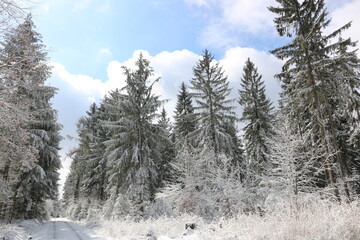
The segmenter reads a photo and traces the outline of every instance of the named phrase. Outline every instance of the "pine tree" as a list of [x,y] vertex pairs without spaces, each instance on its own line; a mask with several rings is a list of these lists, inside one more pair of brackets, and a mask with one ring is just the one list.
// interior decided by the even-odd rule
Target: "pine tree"
[[[168,137],[164,129],[153,121],[159,116],[156,112],[162,103],[157,96],[152,93],[153,84],[160,79],[157,79],[148,86],[149,79],[153,74],[153,70],[149,65],[149,61],[143,58],[142,54],[140,54],[134,71],[124,67],[124,73],[126,76],[126,85],[123,90],[127,90],[124,94],[119,92],[115,94],[118,101],[117,105],[119,117],[106,123],[105,127],[113,131],[113,135],[111,140],[106,141],[109,174],[109,182],[107,189],[111,199],[117,199],[119,195],[128,198],[135,208],[134,215],[143,214],[145,205],[149,201],[153,200],[158,180],[158,172],[157,167],[162,158],[158,148],[158,142],[162,139],[166,140]],[[110,210],[115,203],[111,203],[107,205]]]
[[194,76],[191,80],[191,88],[194,92],[191,94],[195,99],[197,105],[195,108],[196,124],[196,130],[190,135],[202,150],[209,149],[213,150],[217,159],[220,153],[231,153],[232,147],[232,140],[230,135],[226,131],[224,127],[226,121],[236,119],[234,111],[233,112],[234,106],[230,105],[233,101],[232,99],[228,99],[230,92],[229,83],[226,76],[224,76],[224,72],[217,62],[215,64],[214,56],[206,49],[202,57],[193,69]]
[[[349,188],[347,182],[348,168],[348,160],[342,155],[338,137],[339,130],[335,118],[339,109],[346,109],[343,103],[351,101],[359,102],[352,89],[358,89],[359,81],[352,73],[351,83],[345,79],[350,72],[344,73],[342,66],[351,66],[353,61],[349,59],[347,54],[341,55],[333,54],[338,50],[347,46],[354,46],[350,39],[339,41],[333,41],[333,37],[338,37],[342,32],[350,27],[350,22],[328,35],[324,35],[324,29],[329,25],[330,21],[327,16],[324,0],[306,0],[301,3],[297,0],[291,1],[277,0],[279,6],[268,8],[279,16],[274,19],[278,33],[282,36],[293,36],[290,43],[272,51],[279,59],[286,59],[282,72],[278,76],[282,82],[283,92],[287,99],[287,108],[291,117],[293,128],[302,133],[312,130],[308,140],[309,145],[307,149],[317,155],[324,166],[325,172],[326,185],[333,189],[334,198],[340,199],[337,185],[336,162],[340,166],[339,170],[345,194],[349,198]],[[352,71],[358,68],[358,64],[351,67]],[[348,89],[344,93],[339,90]],[[354,118],[349,113],[349,118]]]
[[239,90],[239,103],[243,108],[241,120],[247,124],[244,128],[244,146],[246,153],[246,159],[248,175],[261,174],[267,167],[267,156],[269,147],[266,141],[272,134],[272,123],[273,119],[271,102],[266,96],[264,82],[258,72],[253,62],[249,58],[245,64],[243,71],[243,75],[241,79],[241,90]]

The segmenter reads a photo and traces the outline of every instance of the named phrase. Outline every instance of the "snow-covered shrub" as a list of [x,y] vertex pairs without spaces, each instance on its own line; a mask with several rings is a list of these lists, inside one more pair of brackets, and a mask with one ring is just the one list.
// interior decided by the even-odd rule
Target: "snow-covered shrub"
[[157,199],[162,201],[177,214],[195,214],[209,220],[222,216],[230,217],[237,214],[240,210],[242,205],[244,205],[242,201],[246,198],[246,193],[242,186],[240,181],[235,172],[229,170],[229,164],[230,160],[224,155],[220,155],[220,167],[216,162],[216,156],[212,150],[203,151],[199,154],[191,153],[185,150],[179,153],[173,166],[179,174],[178,182],[165,186],[161,192],[157,194]]
[[[278,199],[277,204],[273,206],[272,211],[267,211],[263,217],[257,214],[237,214],[230,218],[219,218],[216,222],[208,223],[202,218],[198,216],[186,214],[171,218],[161,217],[154,219],[141,220],[137,222],[126,219],[114,221],[102,221],[98,227],[98,235],[111,237],[114,239],[146,239],[147,234],[152,233],[152,235],[158,239],[186,239],[247,240],[303,240],[313,239],[319,240],[323,239],[332,240],[358,240],[360,235],[360,202],[357,200],[349,204],[341,204],[324,199],[318,194],[301,194],[295,199]],[[185,223],[196,223],[197,226],[193,231],[185,232]]]

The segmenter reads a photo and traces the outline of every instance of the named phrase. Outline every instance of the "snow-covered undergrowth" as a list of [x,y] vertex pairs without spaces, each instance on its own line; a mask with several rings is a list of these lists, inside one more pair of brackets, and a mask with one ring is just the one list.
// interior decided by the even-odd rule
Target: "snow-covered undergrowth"
[[27,220],[25,221],[18,221],[12,224],[6,224],[0,223],[0,239],[3,240],[27,240],[31,234],[30,235],[29,230],[36,228],[40,225],[40,222],[36,220]]
[[[315,239],[340,240],[356,240],[360,239],[360,203],[356,201],[349,204],[338,204],[321,201],[311,201],[294,204],[280,204],[276,210],[266,213],[262,216],[254,214],[247,215],[243,214],[231,219],[221,219],[212,223],[205,223],[201,218],[189,215],[185,215],[173,218],[163,217],[136,222],[131,220],[103,221],[98,224],[95,230],[99,235],[108,237],[112,239],[220,239],[233,240],[237,239],[242,240],[258,240],[262,239],[271,240],[283,240],[287,239],[296,240]],[[185,230],[185,223],[196,223],[198,226],[193,230]]]

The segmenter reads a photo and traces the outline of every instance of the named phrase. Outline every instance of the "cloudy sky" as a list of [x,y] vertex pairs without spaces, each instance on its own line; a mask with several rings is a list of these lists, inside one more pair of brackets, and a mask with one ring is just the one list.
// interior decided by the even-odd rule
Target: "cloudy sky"
[[[225,70],[233,90],[232,97],[236,98],[244,62],[249,56],[256,65],[266,83],[268,96],[275,102],[278,98],[279,84],[272,76],[280,71],[282,63],[269,53],[270,50],[287,43],[288,39],[280,38],[276,33],[273,22],[274,15],[267,10],[267,6],[275,6],[275,0],[38,0],[39,4],[33,8],[34,21],[43,37],[43,42],[47,45],[53,68],[53,73],[49,84],[58,88],[58,93],[53,100],[53,107],[58,110],[59,121],[63,126],[62,135],[76,137],[76,123],[94,101],[98,103],[107,91],[124,86],[124,78],[121,65],[132,66],[140,51],[149,59],[156,75],[161,77],[161,81],[155,86],[155,91],[165,99],[173,99],[165,105],[169,115],[173,115],[176,95],[180,84],[184,80],[187,84],[192,76],[192,68],[205,48],[209,49]],[[352,20],[353,26],[345,35],[360,41],[360,0],[327,0],[327,7],[333,20],[328,32]],[[65,155],[77,142],[67,139],[62,142],[63,169],[61,171],[61,183],[64,182],[71,160]]]

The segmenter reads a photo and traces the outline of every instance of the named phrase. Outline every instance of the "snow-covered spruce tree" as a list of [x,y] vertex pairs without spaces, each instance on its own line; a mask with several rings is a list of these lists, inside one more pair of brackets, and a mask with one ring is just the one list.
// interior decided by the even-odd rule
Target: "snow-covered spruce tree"
[[[21,86],[16,84],[15,79],[11,77],[14,73],[4,64],[0,69],[0,154],[0,220],[8,220],[12,211],[11,196],[15,196],[13,191],[18,188],[17,186],[21,181],[20,177],[24,171],[29,171],[36,160],[37,154],[36,150],[30,144],[29,137],[25,128],[24,123],[28,121],[30,117],[28,101],[22,101],[22,98],[19,98],[18,90]],[[3,62],[6,55],[1,47],[0,52],[0,61]]]
[[159,151],[161,155],[161,161],[158,165],[158,183],[157,188],[160,188],[164,186],[165,182],[170,182],[174,180],[173,171],[172,172],[171,162],[173,162],[175,157],[175,148],[173,140],[172,126],[170,120],[171,119],[167,117],[167,114],[165,109],[163,106],[158,123],[160,127],[161,127],[165,130],[167,138],[163,139],[160,139],[159,144]]
[[180,90],[177,96],[177,101],[175,109],[175,113],[174,120],[175,118],[174,130],[176,145],[181,146],[186,142],[190,141],[187,139],[188,134],[195,130],[196,122],[194,112],[194,108],[192,102],[191,96],[187,89],[187,87],[183,81],[180,86]]
[[25,103],[14,102],[15,99],[13,95],[17,90],[17,86],[11,87],[4,85],[4,81],[0,83],[0,113],[1,117],[0,122],[0,200],[0,220],[9,221],[12,219],[17,217],[13,211],[16,198],[17,196],[17,191],[24,183],[23,175],[32,169],[37,157],[37,152],[35,148],[30,145],[29,138],[27,131],[24,127],[24,122],[28,121],[29,117],[29,113]]
[[[64,208],[65,208],[67,212],[71,212],[71,208],[78,203],[80,196],[81,186],[83,182],[83,174],[84,164],[77,156],[78,152],[79,154],[79,150],[78,148],[76,154],[71,156],[72,160],[70,167],[70,171],[66,179],[64,186],[64,191],[63,198]],[[69,217],[72,213],[70,213],[66,215]]]
[[162,192],[157,196],[174,209],[180,213],[191,213],[196,214],[207,219],[213,219],[222,216],[228,216],[235,209],[240,209],[241,199],[234,195],[244,193],[241,190],[242,186],[238,177],[238,169],[230,165],[239,155],[238,146],[234,123],[236,119],[231,105],[232,99],[227,99],[230,92],[227,79],[218,63],[215,62],[213,57],[206,49],[203,56],[196,65],[193,70],[195,75],[191,81],[191,88],[195,92],[191,94],[195,98],[197,105],[195,108],[196,126],[195,130],[187,134],[193,142],[195,148],[185,146],[181,149],[177,151],[176,158],[172,165],[178,176],[176,182],[165,187]]
[[244,152],[241,140],[237,135],[238,131],[236,125],[236,121],[234,120],[228,120],[224,122],[224,127],[226,131],[230,136],[232,140],[232,148],[230,156],[229,154],[230,164],[228,164],[229,170],[233,172],[234,173],[233,178],[237,173],[237,176],[236,176],[238,180],[243,181],[245,176],[246,170],[246,163],[244,160]]
[[6,33],[2,43],[3,47],[1,51],[1,64],[4,69],[3,74],[3,81],[7,82],[7,87],[16,87],[17,91],[14,98],[23,104],[26,104],[29,117],[26,122],[22,123],[28,134],[30,143],[37,151],[36,161],[32,164],[32,168],[20,177],[27,184],[23,185],[18,185],[19,188],[13,197],[13,205],[15,209],[12,214],[19,217],[34,218],[44,217],[46,214],[44,207],[45,199],[49,198],[54,199],[57,197],[57,188],[58,174],[57,172],[60,167],[60,161],[58,153],[61,138],[59,134],[60,126],[56,121],[56,111],[51,107],[50,100],[55,94],[56,89],[45,85],[45,82],[50,75],[51,69],[47,63],[47,53],[45,47],[42,43],[40,34],[35,31],[35,27],[30,14],[23,23]]
[[[331,188],[335,198],[340,199],[337,180],[341,180],[345,195],[349,200],[348,171],[349,159],[345,159],[339,141],[340,131],[335,119],[342,109],[346,109],[346,102],[358,102],[358,90],[354,91],[359,85],[359,79],[350,72],[358,71],[358,64],[353,65],[354,61],[346,54],[336,54],[337,50],[346,46],[354,46],[350,39],[339,41],[334,41],[343,31],[350,27],[350,22],[328,35],[324,35],[324,29],[329,25],[330,21],[327,16],[324,0],[307,0],[300,2],[296,0],[291,1],[277,0],[278,6],[268,9],[278,15],[274,20],[280,37],[286,35],[292,37],[292,41],[288,44],[272,51],[279,59],[286,59],[282,73],[277,75],[282,82],[283,92],[287,99],[288,109],[293,129],[302,134],[310,130],[311,134],[307,138],[308,145],[307,150],[313,152],[315,156],[320,156],[319,161],[325,168],[324,174],[327,186]],[[347,114],[349,118],[353,118],[353,114]],[[351,77],[347,78],[348,73]]]
[[90,204],[93,209],[99,209],[101,204],[106,198],[105,190],[106,186],[106,169],[105,146],[102,142],[106,140],[106,134],[102,126],[102,118],[105,118],[104,107],[102,106],[98,107],[94,102],[87,113],[87,116],[80,119],[77,126],[78,127],[79,143],[78,147],[72,151],[71,156],[73,160],[70,168],[70,172],[65,183],[63,200],[66,204],[67,213],[68,217],[75,219],[85,218],[88,214],[87,210]]
[[107,210],[124,203],[123,199],[127,199],[133,208],[131,214],[143,216],[146,203],[153,200],[159,175],[157,167],[161,161],[161,155],[159,151],[159,141],[168,139],[166,131],[159,125],[152,122],[158,118],[157,110],[163,102],[159,100],[159,96],[155,96],[152,92],[153,84],[159,80],[155,80],[149,85],[150,78],[153,74],[153,69],[148,65],[150,64],[141,53],[136,63],[136,69],[132,70],[124,67],[124,73],[126,76],[126,85],[122,90],[124,93],[119,92],[117,97],[119,100],[116,106],[118,108],[119,118],[105,123],[105,127],[109,129],[114,133],[111,140],[106,141],[109,174],[108,172],[109,179],[107,190],[110,197],[107,204]]
[[235,120],[234,106],[230,104],[234,101],[228,98],[231,90],[226,76],[224,76],[224,72],[217,62],[214,60],[214,56],[207,50],[205,50],[202,57],[193,69],[193,77],[191,80],[192,95],[196,102],[195,110],[196,122],[196,129],[191,133],[191,137],[197,144],[197,148],[204,150],[206,149],[213,150],[217,159],[220,153],[232,154],[233,144],[231,136],[226,130],[224,126],[226,121]]
[[80,120],[82,122],[85,133],[83,139],[86,143],[86,147],[84,146],[87,150],[83,152],[82,160],[86,163],[84,171],[84,177],[82,185],[84,192],[84,197],[88,199],[93,202],[100,202],[105,200],[106,174],[106,167],[105,146],[103,142],[107,140],[105,129],[103,129],[102,122],[106,118],[105,107],[101,104],[99,108],[95,103],[91,105],[89,112],[87,112],[88,116]]
[[269,149],[269,145],[266,141],[273,133],[272,126],[273,118],[271,102],[266,96],[264,82],[253,62],[249,58],[245,63],[243,70],[243,75],[241,79],[241,88],[239,91],[239,103],[243,109],[241,120],[245,122],[246,126],[243,128],[244,134],[244,144],[247,173],[247,177],[253,177],[257,175],[261,175],[268,166],[267,155]]
[[[346,160],[349,164],[341,164],[342,169],[348,165],[348,168],[346,168],[341,171],[343,175],[342,177],[351,183],[353,193],[357,195],[360,194],[359,181],[358,176],[360,172],[360,130],[360,93],[359,89],[360,81],[360,62],[356,50],[349,50],[349,47],[355,47],[356,44],[343,39],[340,37],[338,42],[348,41],[350,44],[339,44],[338,48],[335,53],[335,59],[333,67],[333,77],[339,79],[345,83],[345,84],[338,85],[337,95],[330,103],[336,110],[334,114],[334,128],[337,129],[337,136],[338,146],[340,150],[341,158]],[[351,97],[343,97],[344,92],[347,95],[351,95]],[[337,58],[341,60],[346,59],[346,61],[337,61]],[[336,107],[337,104],[343,107]]]

